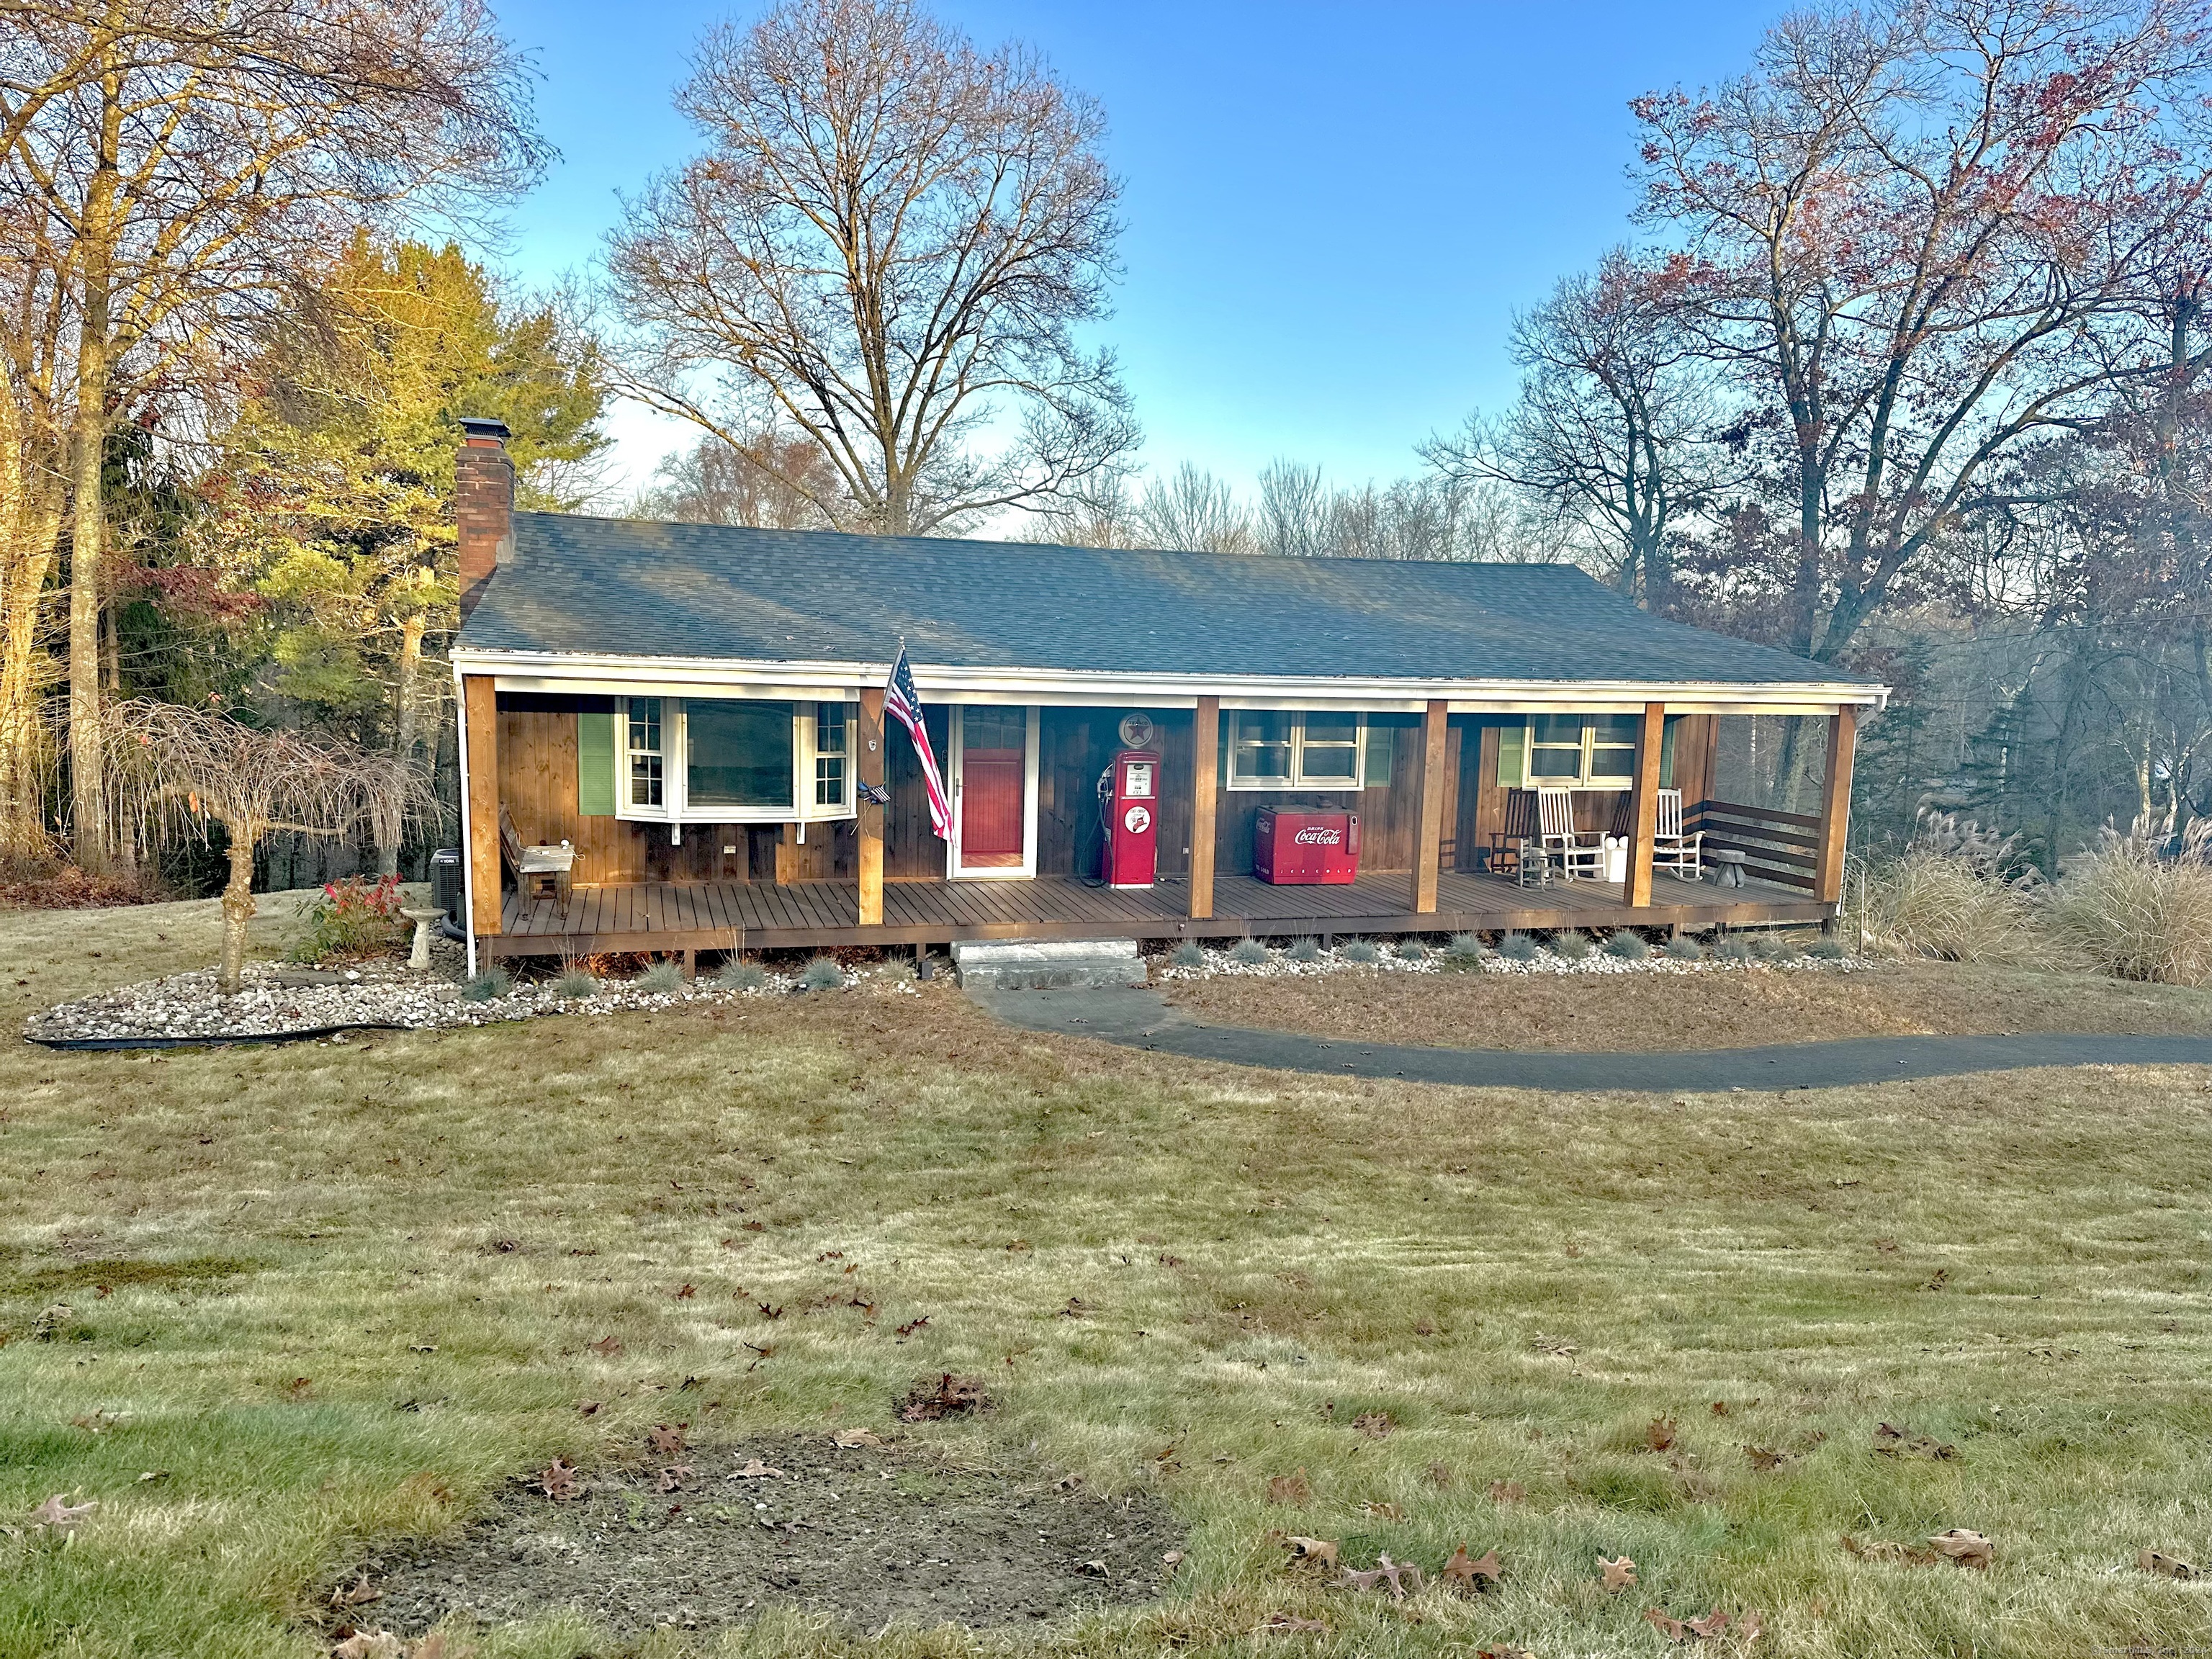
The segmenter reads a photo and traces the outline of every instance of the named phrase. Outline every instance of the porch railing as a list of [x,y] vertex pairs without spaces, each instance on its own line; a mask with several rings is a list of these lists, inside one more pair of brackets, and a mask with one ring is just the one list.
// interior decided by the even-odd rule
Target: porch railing
[[1704,848],[1708,854],[1719,850],[1742,854],[1746,874],[1772,884],[1818,892],[1821,822],[1818,817],[1709,799],[1698,803],[1686,828],[1705,830]]

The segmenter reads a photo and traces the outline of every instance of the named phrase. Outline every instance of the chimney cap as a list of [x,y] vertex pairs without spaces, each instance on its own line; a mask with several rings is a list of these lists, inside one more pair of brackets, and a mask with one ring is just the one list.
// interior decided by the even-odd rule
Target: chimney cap
[[462,416],[458,421],[467,440],[486,439],[503,442],[510,436],[509,428],[504,422],[495,417]]

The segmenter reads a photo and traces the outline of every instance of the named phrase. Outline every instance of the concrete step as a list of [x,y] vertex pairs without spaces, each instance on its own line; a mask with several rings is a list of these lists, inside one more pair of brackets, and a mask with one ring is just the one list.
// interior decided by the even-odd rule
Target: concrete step
[[951,947],[957,975],[963,989],[1004,990],[1144,986],[1148,977],[1135,939],[1064,941],[956,941]]

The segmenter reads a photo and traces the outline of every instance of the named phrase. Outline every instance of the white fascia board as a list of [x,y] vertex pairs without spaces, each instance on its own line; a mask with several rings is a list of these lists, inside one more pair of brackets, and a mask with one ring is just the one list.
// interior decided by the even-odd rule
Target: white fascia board
[[[1826,714],[1841,706],[1882,708],[1889,688],[1840,683],[1754,684],[1598,680],[1562,682],[1273,676],[1188,676],[948,666],[917,662],[910,665],[926,702],[1045,706],[1194,708],[1200,696],[1218,696],[1225,708],[1352,708],[1378,712],[1419,713],[1431,699],[1445,701],[1451,713],[1641,712],[1646,702],[1659,701],[1683,712]],[[493,675],[501,690],[605,695],[734,691],[769,699],[851,699],[860,689],[881,685],[890,672],[889,663],[661,658],[460,649],[452,653],[457,674]]]

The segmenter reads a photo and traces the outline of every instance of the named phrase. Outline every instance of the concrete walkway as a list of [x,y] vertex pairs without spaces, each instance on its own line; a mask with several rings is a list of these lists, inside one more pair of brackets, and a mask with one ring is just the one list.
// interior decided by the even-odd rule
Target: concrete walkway
[[1200,1024],[1152,989],[974,992],[975,1000],[1002,1020],[1026,1030],[1083,1036],[1197,1059],[1316,1073],[1555,1091],[1711,1091],[1834,1087],[1996,1070],[2091,1065],[2212,1065],[2212,1037],[2025,1034],[2010,1036],[1870,1038],[1741,1049],[1634,1052],[1488,1050],[1364,1043],[1264,1030]]

